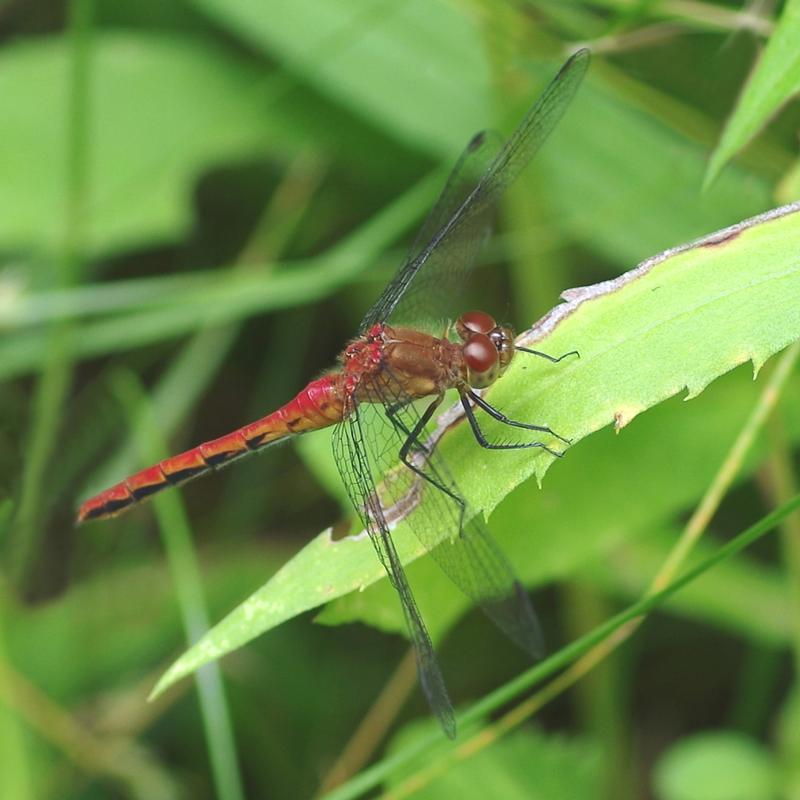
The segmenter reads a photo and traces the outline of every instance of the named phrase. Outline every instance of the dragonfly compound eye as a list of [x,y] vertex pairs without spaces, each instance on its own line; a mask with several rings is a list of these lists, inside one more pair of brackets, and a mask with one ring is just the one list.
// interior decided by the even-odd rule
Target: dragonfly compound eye
[[514,355],[515,350],[514,345],[514,335],[513,330],[509,327],[505,326],[496,328],[489,335],[499,354],[500,366],[500,372],[503,373],[510,363]]
[[463,354],[467,369],[467,378],[469,385],[475,388],[483,388],[494,382],[499,372],[499,353],[494,343],[487,335],[480,333],[475,333],[468,338],[462,349]]
[[471,311],[461,315],[456,325],[457,332],[460,338],[465,341],[473,334],[483,334],[487,335],[497,327],[497,323],[489,314],[479,311]]

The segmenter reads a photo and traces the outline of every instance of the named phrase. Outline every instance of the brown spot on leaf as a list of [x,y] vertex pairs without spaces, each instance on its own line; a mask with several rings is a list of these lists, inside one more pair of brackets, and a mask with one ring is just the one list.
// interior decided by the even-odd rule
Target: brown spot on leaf
[[717,237],[713,237],[702,243],[703,248],[715,247],[726,244],[735,239],[740,235],[742,229],[737,229],[728,232],[724,235]]
[[353,527],[351,520],[348,518],[342,518],[333,525],[330,536],[331,540],[335,542],[343,539],[349,535]]
[[620,407],[614,412],[614,422],[615,432],[619,432],[622,428],[626,426],[643,410],[641,406],[631,406],[633,405]]

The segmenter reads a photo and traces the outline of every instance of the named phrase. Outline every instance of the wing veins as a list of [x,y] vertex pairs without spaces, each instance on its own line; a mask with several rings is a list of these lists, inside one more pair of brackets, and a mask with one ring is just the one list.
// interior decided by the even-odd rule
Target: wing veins
[[[506,188],[519,174],[543,145],[569,105],[588,67],[590,51],[583,49],[576,52],[560,69],[498,154],[492,161],[477,184],[449,219],[432,237],[429,243],[415,256],[405,262],[363,321],[360,330],[365,330],[376,322],[387,320],[401,302],[407,298],[408,288],[425,265],[435,253],[445,262],[449,256],[448,248],[457,250],[460,244],[459,233],[464,231],[468,221],[493,206]],[[462,254],[463,270],[471,268],[483,236],[473,230],[474,242],[468,242],[473,250]],[[463,158],[457,164],[451,179],[460,171]],[[448,182],[441,198],[447,197]]]
[[397,592],[414,648],[419,676],[426,698],[448,737],[454,738],[456,729],[455,715],[429,634],[419,611],[389,530],[378,496],[370,465],[357,402],[353,400],[346,417],[334,431],[334,449],[339,470],[351,500],[359,515],[393,586]]

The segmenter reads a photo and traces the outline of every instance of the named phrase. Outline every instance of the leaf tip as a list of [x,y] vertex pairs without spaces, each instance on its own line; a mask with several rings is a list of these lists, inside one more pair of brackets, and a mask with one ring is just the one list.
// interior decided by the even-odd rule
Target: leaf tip
[[147,697],[147,702],[152,703],[166,691],[173,682],[171,676],[172,668],[168,672],[161,676]]
[[203,665],[217,659],[226,652],[224,648],[228,646],[227,641],[221,650],[209,642],[207,636],[202,638],[176,660],[171,665],[158,681],[148,697],[148,702],[155,700],[174,684],[183,678],[194,672]]
[[704,193],[709,191],[724,165],[726,158],[722,156],[718,148],[712,155],[702,181],[701,190]]
[[756,381],[761,370],[764,365],[769,357],[762,354],[753,354],[750,359],[752,364],[753,374],[753,381]]

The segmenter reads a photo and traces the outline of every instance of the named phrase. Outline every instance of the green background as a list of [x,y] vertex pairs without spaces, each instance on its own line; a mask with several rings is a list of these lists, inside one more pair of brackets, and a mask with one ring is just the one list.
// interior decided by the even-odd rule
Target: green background
[[[307,544],[333,524],[340,535],[351,517],[323,432],[253,458],[113,521],[75,530],[71,520],[79,501],[145,464],[261,417],[329,366],[399,262],[454,160],[473,132],[488,126],[508,134],[572,48],[588,45],[594,53],[588,77],[552,140],[507,196],[499,228],[468,288],[465,299],[524,330],[556,303],[562,290],[615,277],[659,252],[800,197],[797,106],[787,103],[800,87],[800,2],[742,15],[739,3],[527,0],[336,0],[20,3],[0,1],[0,798],[303,798],[332,787],[343,754],[356,754],[347,777],[382,757],[411,751],[435,726],[415,681],[395,602],[384,579],[364,592],[343,593],[379,577],[374,562],[347,560],[352,576],[331,567],[331,603],[319,620],[304,612],[147,703],[152,688],[185,647],[285,568],[282,600],[313,609],[321,578]],[[578,314],[548,343],[554,353],[577,347],[583,358],[560,373],[538,361],[497,387],[497,403],[520,418],[545,420],[577,441],[537,486],[547,463],[480,451],[460,429],[445,443],[459,476],[531,590],[553,654],[645,592],[745,422],[775,366],[752,370],[799,335],[794,289],[775,281],[756,294],[745,277],[798,273],[797,225],[791,218],[777,239],[758,227],[715,252],[706,273],[665,269],[660,296],[643,282],[596,314]],[[419,778],[444,759],[440,742],[382,785],[418,778],[422,797],[736,799],[800,797],[798,522],[692,582],[583,682],[475,757],[462,756],[435,778]],[[525,658],[452,593],[423,558],[410,568],[458,711],[528,668]],[[800,383],[793,367],[776,411],[757,436],[696,554],[711,552],[792,494],[800,423]],[[649,314],[688,316],[653,340],[637,336]],[[592,358],[611,339],[627,345],[606,363]],[[613,410],[639,417],[615,434]],[[464,742],[488,724],[480,721],[460,731]],[[716,316],[689,311],[719,299]],[[722,289],[743,286],[735,304]],[[688,268],[706,264],[691,250]]]

